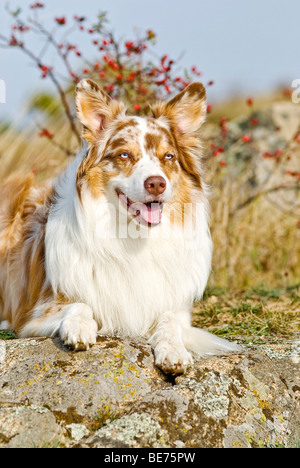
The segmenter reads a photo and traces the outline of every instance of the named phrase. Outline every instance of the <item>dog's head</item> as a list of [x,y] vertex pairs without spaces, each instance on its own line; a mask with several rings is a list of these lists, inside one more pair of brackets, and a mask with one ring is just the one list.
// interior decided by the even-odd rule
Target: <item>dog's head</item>
[[193,83],[167,103],[159,102],[152,107],[152,117],[138,117],[128,116],[124,105],[120,102],[113,100],[91,80],[83,80],[78,85],[76,91],[76,103],[78,116],[83,126],[83,138],[89,142],[89,149],[77,172],[77,189],[80,194],[83,187],[87,187],[94,197],[106,196],[108,200],[118,206],[129,219],[134,219],[136,223],[151,226],[160,224],[163,216],[163,209],[165,204],[169,205],[176,202],[181,204],[190,203],[193,191],[201,191],[201,182],[199,160],[200,145],[198,131],[205,119],[206,111],[205,87],[199,83]]

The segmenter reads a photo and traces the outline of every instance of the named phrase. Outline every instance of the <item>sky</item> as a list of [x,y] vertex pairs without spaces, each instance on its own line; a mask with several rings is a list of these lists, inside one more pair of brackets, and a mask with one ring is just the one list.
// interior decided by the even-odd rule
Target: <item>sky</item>
[[[135,29],[142,32],[150,28],[157,33],[156,53],[161,56],[166,53],[175,58],[183,54],[181,61],[182,67],[197,65],[203,74],[201,79],[205,83],[214,79],[214,84],[208,91],[208,100],[225,100],[237,92],[249,96],[270,92],[280,85],[290,87],[293,80],[300,79],[299,45],[300,41],[300,0],[84,0],[43,0],[47,7],[43,12],[44,20],[53,20],[54,16],[79,14],[92,18],[101,10],[107,11],[110,26],[117,36],[127,39],[133,38]],[[34,91],[47,86],[46,80],[41,80],[39,71],[19,51],[10,49],[0,49],[0,79],[6,83],[6,103],[0,103],[0,118],[17,115],[24,106],[27,97]],[[0,33],[8,32],[11,21],[4,9],[8,0],[0,0]],[[30,5],[35,0],[9,0],[10,7]]]

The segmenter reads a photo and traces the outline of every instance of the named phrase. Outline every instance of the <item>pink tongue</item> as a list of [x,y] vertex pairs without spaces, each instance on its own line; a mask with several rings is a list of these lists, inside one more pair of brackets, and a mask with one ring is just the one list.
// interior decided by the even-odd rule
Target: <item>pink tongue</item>
[[140,212],[139,213],[139,217],[143,219],[146,223],[153,224],[159,224],[161,221],[162,215],[159,204],[158,203],[154,203],[150,205],[136,203],[130,207],[133,208],[136,213]]
[[141,212],[141,216],[147,223],[154,224],[158,224],[161,222],[162,214],[158,203],[154,203],[150,205],[145,205],[144,209]]

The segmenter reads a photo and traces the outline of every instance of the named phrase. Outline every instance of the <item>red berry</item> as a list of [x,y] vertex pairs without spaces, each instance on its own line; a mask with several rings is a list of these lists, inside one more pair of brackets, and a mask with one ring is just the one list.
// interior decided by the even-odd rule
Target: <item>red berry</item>
[[247,143],[248,142],[251,140],[250,136],[246,135],[245,134],[242,138],[243,142]]
[[32,9],[41,8],[45,7],[44,6],[42,3],[38,2],[37,2],[29,7]]
[[295,142],[300,143],[300,133],[296,134],[294,137],[294,141],[297,141]]
[[59,25],[65,25],[66,23],[66,18],[64,17],[56,17],[55,20]]
[[47,138],[51,139],[55,136],[47,129],[43,129],[42,132],[40,132],[39,136],[42,137],[49,137]]

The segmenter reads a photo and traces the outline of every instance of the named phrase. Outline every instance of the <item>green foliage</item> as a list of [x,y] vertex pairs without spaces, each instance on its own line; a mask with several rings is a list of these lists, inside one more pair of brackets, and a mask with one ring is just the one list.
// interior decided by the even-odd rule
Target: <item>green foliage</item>
[[0,340],[7,340],[16,339],[17,337],[17,336],[14,331],[10,330],[0,330]]
[[56,96],[48,93],[38,93],[33,96],[29,102],[30,109],[39,111],[43,113],[48,117],[52,117],[56,116],[57,117],[61,116],[62,112],[61,104],[58,100]]

